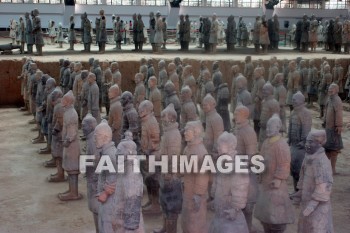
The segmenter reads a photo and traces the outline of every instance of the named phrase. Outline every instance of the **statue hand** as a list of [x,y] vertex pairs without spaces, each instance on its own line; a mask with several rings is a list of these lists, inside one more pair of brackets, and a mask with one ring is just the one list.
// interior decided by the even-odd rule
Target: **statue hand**
[[201,198],[201,196],[197,194],[194,194],[192,200],[193,198],[193,206],[194,212],[198,212],[200,208]]
[[228,209],[230,210],[226,210],[224,211],[226,215],[226,218],[232,221],[236,219],[238,211],[235,209]]
[[342,127],[335,127],[335,131],[338,132],[336,133],[340,135],[342,131]]
[[69,147],[69,146],[71,142],[68,142],[70,141],[66,139],[66,140],[63,141],[63,146],[65,147]]
[[114,193],[116,188],[115,184],[105,184],[104,187],[105,194],[106,192],[109,196],[110,195]]
[[98,197],[98,201],[102,203],[106,202],[106,201],[108,197],[107,193],[106,192],[102,192]]
[[309,216],[316,208],[318,204],[318,202],[313,200],[311,200],[308,204],[306,208],[304,209],[303,214],[305,216]]

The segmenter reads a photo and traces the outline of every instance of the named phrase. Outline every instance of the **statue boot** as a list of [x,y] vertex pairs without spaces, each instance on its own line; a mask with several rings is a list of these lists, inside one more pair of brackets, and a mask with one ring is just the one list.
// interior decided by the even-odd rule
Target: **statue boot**
[[44,148],[41,148],[38,153],[41,154],[50,154],[51,152],[51,144],[48,139],[48,135],[45,135],[46,140],[47,144],[48,145]]
[[69,179],[70,192],[69,192],[65,194],[59,194],[58,196],[61,201],[67,201],[78,200],[82,199],[82,195],[78,192],[78,174],[70,174],[68,175]]
[[49,160],[44,162],[44,167],[45,167],[49,168],[56,167],[56,161],[53,157]]
[[28,124],[36,124],[36,120],[34,119],[30,120],[29,119]]
[[51,174],[48,178],[48,182],[62,182],[66,180],[64,174],[64,170],[62,166],[62,158],[55,158],[56,165],[57,169],[57,173],[55,174]]
[[162,227],[158,229],[154,229],[153,232],[154,233],[167,233],[166,228],[166,218],[167,217],[163,216],[163,226]]
[[176,214],[171,214],[172,216],[171,218],[167,218],[166,221],[166,233],[177,233],[177,220],[178,216],[177,214],[175,215]]
[[144,208],[143,209],[143,214],[153,214],[155,215],[160,214],[162,213],[159,202],[159,190],[160,189],[156,190],[155,189],[151,191],[150,199],[151,203],[150,205]]
[[32,139],[32,144],[34,144],[45,143],[45,139],[43,134],[42,134],[41,130],[39,130],[39,134],[37,138]]
[[147,188],[148,200],[143,206],[142,204],[142,209],[143,209],[151,205],[151,193],[150,189]]

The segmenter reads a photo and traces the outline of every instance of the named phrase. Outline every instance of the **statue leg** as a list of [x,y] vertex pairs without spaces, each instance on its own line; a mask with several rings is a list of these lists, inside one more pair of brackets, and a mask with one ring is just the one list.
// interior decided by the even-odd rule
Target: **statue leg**
[[69,178],[70,176],[69,180],[70,192],[69,192],[65,194],[59,194],[58,196],[61,201],[65,201],[78,200],[82,198],[82,196],[78,191],[78,174],[68,174]]
[[250,232],[252,232],[253,226],[252,222],[253,218],[253,212],[255,203],[247,203],[246,207],[242,210],[246,220],[249,231]]
[[161,210],[159,202],[159,185],[158,180],[155,179],[155,174],[150,176],[145,179],[145,183],[147,187],[147,189],[150,195],[149,197],[151,204],[147,207],[144,208],[143,211],[144,214],[160,214],[161,212]]
[[163,212],[163,224],[161,228],[159,229],[155,229],[154,228],[153,233],[168,233],[167,229],[168,230],[167,228],[166,230],[166,226],[167,220],[165,215]]
[[94,222],[95,226],[96,232],[97,233],[99,232],[98,225],[98,214],[97,213],[93,213]]
[[64,170],[62,166],[62,158],[55,158],[56,165],[57,169],[57,173],[55,174],[53,174],[48,177],[48,181],[51,182],[61,182],[65,181]]
[[166,231],[164,232],[169,233],[177,233],[177,223],[178,215],[176,214],[168,214],[170,215],[166,218],[166,224],[165,222]]
[[338,153],[337,151],[331,150],[332,151],[327,151],[326,154],[331,163],[333,175],[337,174],[336,173],[336,165]]

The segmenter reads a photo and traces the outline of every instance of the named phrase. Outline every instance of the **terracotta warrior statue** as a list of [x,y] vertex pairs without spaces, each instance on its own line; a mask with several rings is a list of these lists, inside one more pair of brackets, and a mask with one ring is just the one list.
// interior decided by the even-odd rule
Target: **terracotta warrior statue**
[[323,72],[321,72],[321,79],[320,83],[318,87],[318,101],[320,108],[320,114],[319,118],[323,118],[324,116],[324,108],[326,104],[328,97],[328,89],[330,85],[332,82],[332,75],[330,71],[330,67],[327,63],[323,68]]
[[[165,99],[164,97],[163,99],[161,93],[157,87],[157,79],[155,76],[151,76],[148,81],[148,86],[150,90],[148,100],[152,102],[153,106],[154,110],[153,108],[154,115],[158,123],[160,123],[161,118],[162,102],[166,100]],[[165,106],[165,101],[164,104]]]
[[165,98],[165,105],[168,106],[171,102],[174,106],[175,110],[177,113],[177,122],[180,123],[180,119],[181,105],[179,98],[176,92],[174,84],[169,80],[166,84],[164,88],[165,90],[166,97]]
[[133,100],[133,96],[130,92],[126,91],[122,93],[120,101],[123,108],[123,116],[122,131],[123,135],[127,130],[131,132],[133,136],[133,139],[137,145],[138,146],[140,145],[139,138],[140,130],[141,130],[140,126],[138,113],[134,107]]
[[82,195],[78,191],[79,160],[80,154],[80,148],[78,134],[78,121],[79,123],[78,115],[74,108],[75,98],[72,91],[70,91],[63,96],[61,103],[64,109],[63,122],[62,135],[63,155],[63,168],[68,174],[69,190],[65,192],[58,195],[59,199],[63,201],[78,200],[82,198]]
[[291,174],[293,178],[294,184],[294,190],[297,191],[297,185],[299,178],[300,169],[304,159],[305,153],[305,146],[306,138],[309,133],[311,129],[312,123],[312,117],[311,113],[305,106],[305,97],[301,92],[297,92],[297,93],[293,95],[292,101],[293,105],[293,111],[292,111],[289,119],[288,136],[288,144],[290,145],[291,155]]
[[240,69],[238,65],[234,65],[231,67],[232,77],[233,75],[232,79],[231,90],[230,89],[231,100],[230,111],[233,113],[235,109],[237,100],[237,86],[236,81],[238,77],[243,76],[240,72]]
[[116,144],[114,145],[118,145],[121,139],[122,133],[122,126],[123,112],[123,108],[120,101],[120,95],[121,93],[118,85],[116,84],[115,84],[110,87],[108,92],[108,96],[110,100],[110,112],[108,118],[108,123],[112,130],[113,135],[112,137],[112,141]]
[[[249,233],[247,223],[244,215],[242,211],[246,206],[248,200],[249,182],[249,174],[231,172],[230,174],[221,173],[217,173],[215,177],[215,183],[212,188],[213,198],[214,196],[213,204],[215,213],[209,229],[209,233]],[[236,137],[234,135],[224,131],[219,137],[217,141],[219,155],[227,155],[231,157],[233,161],[235,161],[237,141]]]
[[262,70],[259,66],[258,68],[255,68],[253,76],[254,76],[254,82],[251,93],[252,98],[254,102],[254,109],[252,115],[251,113],[254,123],[254,129],[258,136],[259,135],[260,127],[260,118],[261,112],[262,98],[263,100],[262,94],[262,90],[265,83],[265,80],[263,75]]
[[239,76],[236,80],[236,88],[237,92],[236,105],[237,107],[240,103],[248,108],[250,113],[253,112],[254,106],[253,100],[252,99],[251,94],[247,89],[247,79],[243,76]]
[[296,63],[294,60],[289,62],[289,69],[287,87],[287,97],[286,104],[289,105],[291,111],[293,110],[292,103],[292,97],[297,91],[301,90],[300,75],[298,71],[296,69]]
[[310,59],[309,61],[308,78],[307,90],[308,98],[308,105],[309,107],[313,106],[313,100],[314,102],[317,98],[317,84],[319,81],[319,74],[318,70],[315,64],[315,60],[314,59]]
[[101,121],[100,113],[99,96],[99,88],[96,82],[96,77],[94,73],[89,73],[87,80],[89,84],[89,89],[87,103],[88,112],[92,114],[92,116],[96,119],[98,123]]
[[286,122],[286,112],[285,108],[286,104],[287,91],[283,84],[284,82],[284,78],[283,73],[277,73],[275,77],[272,82],[272,84],[274,87],[274,98],[278,101],[280,109],[280,111],[279,115],[282,122],[282,127],[281,132],[285,132],[287,131]]
[[345,99],[344,92],[344,70],[339,59],[335,59],[334,64],[334,66],[332,70],[333,80],[331,80],[339,86],[339,93],[338,93],[341,98],[341,99]]
[[192,66],[188,65],[184,67],[182,75],[183,83],[182,87],[187,86],[191,89],[192,93],[192,97],[191,97],[194,103],[196,104],[196,96],[195,96],[197,89],[197,84],[195,79],[192,73]]
[[82,70],[82,66],[81,62],[76,62],[75,64],[74,62],[74,67],[75,77],[73,81],[72,79],[73,84],[72,85],[72,90],[75,97],[76,97],[75,108],[78,114],[80,120],[84,118],[81,118],[81,110],[80,112],[81,106],[81,99],[80,97],[82,89],[83,81],[81,77],[81,72],[82,74],[81,68]]
[[87,194],[88,203],[88,207],[90,211],[91,211],[93,215],[96,232],[99,232],[98,227],[98,210],[100,205],[96,196],[98,194],[97,190],[98,182],[98,175],[95,171],[99,160],[99,151],[96,146],[94,135],[94,131],[97,125],[97,121],[91,114],[87,114],[82,121],[82,129],[83,133],[86,138],[86,150],[85,155],[94,155],[95,157],[94,162],[94,166],[87,166],[86,169]]
[[99,105],[100,113],[102,110],[102,79],[103,73],[101,68],[100,63],[98,59],[94,59],[92,68],[91,72],[96,75],[96,83],[99,89]]
[[136,84],[135,90],[134,93],[134,103],[136,110],[140,104],[144,99],[145,101],[146,94],[146,90],[145,86],[143,82],[143,75],[141,73],[137,73],[134,80]]
[[216,95],[216,100],[217,106],[216,104],[216,109],[218,113],[221,117],[223,121],[224,125],[224,130],[228,132],[231,130],[230,116],[228,107],[230,99],[230,95],[228,85],[227,83],[222,83],[218,86],[217,97]]
[[212,80],[214,84],[215,88],[215,95],[212,97],[216,98],[216,96],[218,85],[220,85],[223,81],[223,76],[221,70],[220,72],[219,62],[217,61],[215,61],[212,66]]
[[332,167],[333,175],[336,174],[336,165],[337,157],[343,147],[342,137],[341,135],[343,123],[343,107],[342,102],[338,94],[339,88],[337,84],[333,83],[328,87],[328,99],[326,104],[324,121],[323,125],[325,128],[327,138],[326,142],[324,146],[327,156],[330,159]]
[[167,69],[168,67],[168,76],[169,80],[170,80],[174,83],[175,87],[175,91],[176,89],[177,93],[180,93],[180,83],[179,76],[176,71],[176,67],[175,63],[171,62],[170,64],[169,62]]
[[[160,132],[159,125],[156,120],[153,113],[153,104],[149,100],[145,100],[141,102],[138,108],[138,113],[141,120],[141,151],[144,156],[145,154],[147,158],[146,163],[148,163],[148,155],[158,155],[160,148]],[[159,190],[158,173],[149,173],[147,164],[146,166],[145,164],[143,172],[144,179],[147,190],[149,200],[148,203],[143,206],[143,214],[156,214],[161,212],[159,202]]]
[[193,102],[192,97],[192,93],[191,89],[187,86],[186,86],[182,88],[181,93],[181,114],[180,125],[180,129],[184,129],[184,128],[189,121],[193,121],[197,120],[198,117],[196,111],[197,108]]
[[263,87],[262,92],[262,96],[263,98],[261,108],[260,122],[259,143],[259,149],[266,138],[266,130],[267,122],[271,117],[274,114],[278,114],[280,113],[279,102],[278,103],[276,99],[274,99],[274,89],[270,82],[267,82]]
[[228,23],[227,21],[226,39],[227,47],[227,51],[233,51],[235,47],[234,48],[236,41],[236,23],[233,15],[230,15],[227,19]]
[[[211,75],[209,71],[204,71],[203,74],[203,83],[201,89],[201,94],[200,98],[201,98],[200,104],[202,105],[202,102],[204,98],[207,94],[212,94],[210,95],[214,96],[215,88],[211,78]],[[205,113],[204,113],[202,108],[201,107],[199,113],[204,129],[205,127]]]
[[84,13],[81,20],[83,21],[82,24],[83,28],[82,35],[82,41],[84,45],[84,50],[81,51],[83,52],[90,52],[92,40],[91,29],[92,28],[91,23],[87,16],[87,14],[85,11]]
[[[253,128],[249,124],[249,119],[250,113],[247,107],[242,105],[238,105],[234,113],[233,121],[235,122],[234,134],[237,138],[237,144],[236,151],[237,149],[237,154],[242,155],[248,155],[250,158],[257,153],[257,137],[255,132]],[[252,222],[253,218],[253,212],[255,204],[257,199],[258,191],[257,175],[255,173],[249,172],[249,186],[247,202],[245,207],[243,210],[244,215],[248,226],[249,232],[252,232],[253,226]]]
[[[168,80],[168,75],[166,71],[165,65],[166,65],[164,60],[160,60],[158,64],[159,74],[158,80],[159,88],[161,91],[161,95],[163,96],[162,101],[162,107],[165,108],[165,94],[164,87],[166,83],[169,79]],[[174,70],[173,72],[175,72]],[[176,90],[178,91],[178,89]],[[176,92],[178,93],[180,92]]]
[[102,95],[102,103],[105,108],[106,108],[106,115],[108,118],[110,107],[110,103],[108,95],[108,91],[112,84],[112,73],[110,67],[109,61],[107,60],[106,60],[102,62],[102,70],[103,68],[102,80],[101,84],[102,88],[101,87]]
[[300,63],[300,67],[299,71],[300,77],[300,90],[303,95],[307,98],[307,94],[308,76],[308,71],[309,71],[306,65],[306,60],[301,60]]
[[117,84],[121,91],[122,85],[122,77],[121,73],[119,69],[119,65],[118,62],[112,62],[111,64],[112,80],[112,84]]
[[287,143],[280,134],[280,130],[282,126],[281,120],[279,119],[278,115],[274,115],[268,120],[266,134],[267,137],[261,148],[260,153],[264,158],[265,164],[265,169],[260,178],[259,193],[254,213],[254,217],[258,219],[263,226],[265,232],[271,232],[282,233],[285,231],[287,224],[293,223],[295,219],[295,216],[290,198],[289,198],[287,181],[290,171],[290,167],[291,157],[289,147]]
[[[184,174],[183,183],[184,188],[182,209],[181,216],[181,220],[182,232],[187,233],[207,233],[206,221],[207,207],[207,198],[209,177],[207,173],[195,173],[192,171]],[[187,145],[184,150],[183,154],[188,156],[189,160],[193,155],[197,155],[198,159],[198,167],[201,167],[204,157],[208,153],[202,141],[203,128],[200,121],[191,121],[186,124],[184,135]]]
[[177,233],[177,222],[178,214],[180,214],[182,209],[182,198],[183,193],[182,186],[182,182],[178,173],[173,173],[170,169],[173,165],[171,162],[171,156],[179,156],[181,152],[181,135],[179,131],[179,126],[176,121],[177,117],[177,114],[174,108],[173,104],[169,104],[161,113],[162,124],[163,134],[161,138],[160,151],[160,155],[165,155],[169,156],[169,162],[168,164],[169,172],[161,175],[159,178],[160,191],[160,204],[162,209],[163,215],[163,225],[161,229],[154,230],[154,233]]
[[327,158],[323,146],[326,141],[326,134],[324,130],[311,130],[306,139],[305,149],[306,153],[304,161],[302,165],[298,187],[299,191],[291,196],[295,201],[300,202],[300,208],[301,210],[299,216],[298,229],[298,233],[311,233],[330,232],[334,232],[330,197],[332,189],[333,181],[331,164]]
[[89,88],[90,86],[88,80],[89,71],[87,70],[83,70],[81,74],[82,84],[80,96],[81,106],[81,110],[80,108],[81,113],[81,117],[82,119],[85,117],[88,112],[88,102]]
[[268,82],[269,80],[272,84],[273,79],[274,79],[276,74],[279,73],[279,70],[277,58],[274,56],[270,58],[270,66],[268,72]]
[[251,56],[246,56],[244,64],[244,68],[243,75],[247,78],[247,82],[248,84],[247,88],[249,92],[252,90],[253,82],[253,80],[254,66],[252,62]]

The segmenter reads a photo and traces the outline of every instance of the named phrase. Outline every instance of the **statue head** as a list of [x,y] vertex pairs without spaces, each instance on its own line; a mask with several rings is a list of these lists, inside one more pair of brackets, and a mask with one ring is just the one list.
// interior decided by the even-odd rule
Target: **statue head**
[[277,73],[274,78],[272,82],[273,85],[275,86],[281,84],[283,84],[284,78],[284,74],[282,73]]
[[93,66],[94,62],[94,58],[89,58],[88,62],[90,66]]
[[190,86],[185,85],[187,86],[184,86],[181,90],[181,100],[184,102],[190,100],[191,100],[192,96],[192,92],[190,88],[188,87]]
[[236,65],[238,64],[234,65],[231,67],[231,71],[234,76],[238,74],[240,71],[240,69],[238,65]]
[[262,96],[264,99],[269,97],[273,95],[274,91],[274,89],[270,82],[268,81],[269,82],[265,83],[262,89]]
[[153,114],[153,103],[151,101],[147,100],[143,100],[138,107],[138,113],[140,118],[142,118],[151,114],[152,112]]
[[88,77],[89,73],[89,71],[87,70],[83,70],[81,73],[81,78],[83,81]]
[[62,98],[63,94],[62,89],[61,91],[60,87],[55,87],[55,88],[51,94],[51,100],[52,106],[55,106],[56,105],[58,100]]
[[131,103],[133,103],[133,97],[132,93],[128,92],[130,91],[126,91],[122,93],[121,98],[121,105],[124,107]]
[[175,65],[177,66],[182,64],[182,62],[180,58],[181,57],[175,57],[174,60]]
[[162,124],[163,126],[167,126],[176,122],[177,118],[177,114],[172,103],[170,103],[161,113],[161,118]]
[[100,66],[99,61],[99,59],[94,59],[93,63],[93,67],[96,68]]
[[245,59],[246,64],[247,63],[251,62],[252,59],[251,56],[246,56]]
[[134,80],[136,84],[138,84],[142,82],[144,77],[145,76],[141,73],[136,73],[135,76]]
[[120,96],[120,90],[118,85],[116,84],[115,84],[111,86],[108,91],[108,97],[109,99],[113,99],[119,96]]
[[94,131],[97,125],[97,122],[95,118],[89,113],[84,117],[84,119],[82,121],[82,130],[84,135],[86,136],[90,134],[90,133]]
[[33,15],[36,16],[40,15],[39,14],[39,10],[38,9],[34,9],[33,11]]
[[254,70],[253,75],[255,80],[256,79],[257,79],[261,77],[262,75],[262,71],[261,67],[256,67]]
[[280,118],[278,114],[274,114],[268,121],[267,123],[266,132],[266,136],[269,138],[279,135],[280,130],[282,126],[282,123]]
[[235,136],[231,133],[229,133],[225,131],[219,136],[217,140],[217,144],[219,155],[228,155],[235,151],[236,150],[237,142],[236,136]]
[[150,12],[149,15],[149,16],[151,19],[154,18],[154,12]]
[[102,60],[102,67],[103,69],[107,69],[109,66],[110,65],[108,60],[104,60],[103,62]]
[[70,17],[70,22],[73,22],[74,20],[74,16],[72,14]]
[[74,65],[74,70],[75,72],[79,72],[82,68],[82,66],[81,62],[75,62]]
[[249,121],[249,117],[250,113],[248,108],[240,103],[239,103],[234,111],[233,115],[233,119],[234,123],[239,124],[237,125],[242,124]]
[[90,72],[88,75],[87,80],[90,85],[95,83],[96,82],[96,78],[95,74]]
[[100,9],[99,14],[101,16],[105,15],[104,14],[104,10],[102,9]]
[[214,61],[213,65],[212,66],[213,71],[217,70],[218,68],[219,70],[219,61]]
[[325,144],[327,139],[325,130],[320,130],[312,129],[309,133],[306,139],[305,148],[306,153],[310,155],[314,154],[315,153]]
[[151,90],[152,88],[157,86],[157,78],[155,76],[151,76],[148,81],[148,86]]
[[164,60],[160,60],[158,63],[158,67],[160,71],[161,70],[165,68],[166,64]]
[[63,66],[65,67],[69,67],[70,65],[70,61],[67,59],[66,58],[63,62]]
[[73,93],[71,89],[70,91],[66,93],[63,97],[61,102],[62,106],[62,107],[67,108],[73,106],[74,106],[75,98]]
[[335,83],[333,83],[329,86],[328,91],[328,95],[331,96],[338,95],[339,90],[339,86]]
[[100,124],[97,125],[94,131],[94,138],[95,140],[96,148],[100,149],[101,148],[105,145],[111,142],[112,142],[112,131],[106,120],[102,120]]
[[212,80],[210,79],[212,78],[210,72],[207,70],[206,69],[203,73],[203,79],[206,81]]
[[186,65],[183,70],[183,77],[187,77],[191,75],[192,73],[192,66],[190,65]]
[[299,106],[303,106],[305,103],[305,97],[299,90],[297,93],[293,94],[292,99],[292,104],[294,108],[298,108]]
[[49,91],[55,88],[56,86],[56,82],[54,78],[50,77],[48,77],[48,80],[47,78],[45,89]]
[[186,143],[187,142],[191,142],[201,137],[202,133],[203,133],[203,129],[202,124],[200,121],[190,121],[186,123],[184,135]]
[[289,62],[289,70],[291,71],[295,71],[296,67],[296,61],[293,60]]
[[40,81],[43,75],[43,72],[39,69],[37,69],[35,73],[35,79],[38,81]]
[[171,73],[176,70],[176,66],[175,63],[172,62],[168,64],[168,72]]
[[169,96],[174,93],[176,92],[175,87],[175,86],[171,80],[168,80],[164,87],[164,90],[167,96]]
[[147,65],[143,65],[141,66],[139,71],[141,72],[139,73],[142,73],[144,77],[143,76],[144,80],[148,75],[148,69]]
[[216,101],[215,100],[211,94],[208,94],[203,98],[202,103],[202,109],[204,113],[208,113],[215,109],[216,105]]
[[118,62],[112,62],[111,65],[111,71],[114,72],[119,69],[119,65]]
[[241,75],[236,78],[236,83],[237,91],[240,92],[247,89],[247,79],[243,76]]

